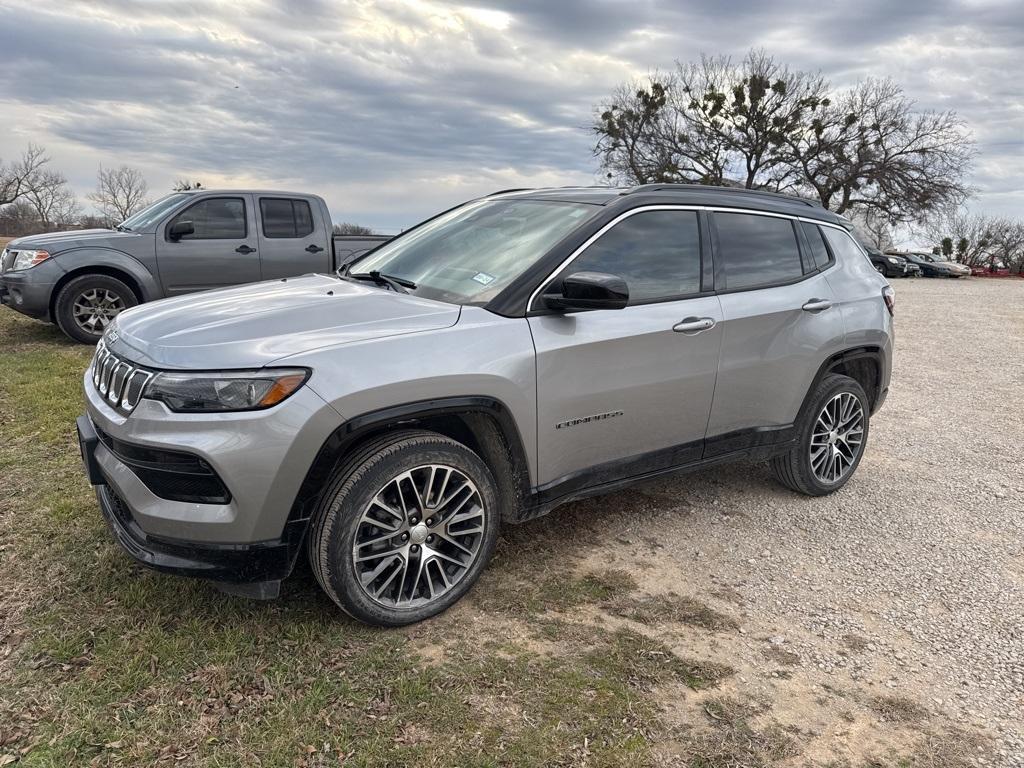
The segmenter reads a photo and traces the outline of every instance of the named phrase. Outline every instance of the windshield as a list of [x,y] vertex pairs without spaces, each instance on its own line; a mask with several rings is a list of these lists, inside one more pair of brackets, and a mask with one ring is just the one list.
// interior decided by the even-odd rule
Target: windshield
[[160,219],[177,204],[191,195],[184,193],[173,193],[160,199],[149,206],[127,218],[118,227],[134,231],[143,230]]
[[382,246],[352,266],[353,275],[375,272],[416,285],[410,292],[417,295],[458,304],[484,304],[527,270],[557,242],[601,209],[594,205],[548,201],[504,199],[479,201],[467,204],[434,219],[392,242]]

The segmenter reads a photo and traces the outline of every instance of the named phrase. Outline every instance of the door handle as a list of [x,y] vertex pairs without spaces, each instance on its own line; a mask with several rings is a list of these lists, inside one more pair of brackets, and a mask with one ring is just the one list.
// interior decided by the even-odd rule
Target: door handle
[[802,309],[805,311],[815,313],[826,310],[832,307],[832,301],[825,299],[811,299],[802,305]]
[[693,317],[689,317],[674,325],[672,331],[682,333],[689,335],[693,335],[712,328],[716,325],[716,321],[712,318],[708,317],[701,318]]
[[314,244],[309,244],[305,249],[307,252],[315,254],[324,250],[324,249]]
[[238,253],[244,254],[248,254],[252,253],[256,251],[256,249],[244,244],[235,249]]

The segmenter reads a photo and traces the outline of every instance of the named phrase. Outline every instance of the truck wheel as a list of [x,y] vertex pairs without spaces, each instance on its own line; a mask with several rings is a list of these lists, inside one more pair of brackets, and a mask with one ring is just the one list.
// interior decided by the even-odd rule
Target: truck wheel
[[446,610],[469,590],[493,554],[499,527],[497,486],[486,464],[468,447],[437,433],[416,430],[389,434],[366,445],[334,473],[312,522],[307,547],[313,573],[328,596],[352,617],[377,626],[401,626],[422,620]]
[[797,444],[786,453],[772,459],[771,464],[776,477],[791,490],[813,496],[826,495],[839,489],[850,479],[862,458],[869,432],[869,409],[867,397],[861,385],[852,378],[837,374],[829,374],[817,385],[797,425]]
[[119,279],[104,274],[87,274],[73,279],[63,286],[58,295],[54,307],[54,319],[61,331],[74,340],[86,344],[96,344],[116,315],[125,309],[137,305],[138,301],[132,289]]

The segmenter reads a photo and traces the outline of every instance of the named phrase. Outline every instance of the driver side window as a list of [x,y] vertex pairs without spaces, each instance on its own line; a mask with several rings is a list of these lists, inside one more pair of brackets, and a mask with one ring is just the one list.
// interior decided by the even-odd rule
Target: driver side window
[[698,214],[694,211],[657,210],[638,213],[624,219],[607,231],[572,262],[560,277],[576,272],[587,271],[608,273],[624,278],[629,290],[629,305],[674,299],[701,293],[701,262]]
[[173,218],[167,226],[168,232],[174,224],[191,220],[195,232],[181,236],[181,240],[230,239],[243,239],[247,237],[245,201],[241,198],[206,198],[191,206]]

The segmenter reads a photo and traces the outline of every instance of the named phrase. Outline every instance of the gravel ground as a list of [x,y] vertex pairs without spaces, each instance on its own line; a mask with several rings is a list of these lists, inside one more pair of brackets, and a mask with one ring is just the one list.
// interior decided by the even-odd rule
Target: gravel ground
[[[920,703],[936,718],[991,737],[997,764],[1024,766],[1024,284],[1024,280],[917,280],[897,281],[897,353],[889,399],[873,420],[868,450],[854,478],[840,493],[821,499],[806,499],[779,488],[764,465],[733,466],[641,485],[646,503],[619,493],[599,504],[605,511],[623,505],[601,521],[606,543],[587,553],[588,560],[621,568],[636,557],[650,561],[640,583],[649,591],[686,590],[694,594],[734,594],[742,635],[717,641],[713,652],[733,655],[749,693],[789,703],[791,721],[816,718],[807,700],[826,690],[853,697],[902,696]],[[826,717],[820,724],[821,759],[857,757],[858,732],[845,732]],[[795,672],[759,673],[765,658],[788,659]]]

